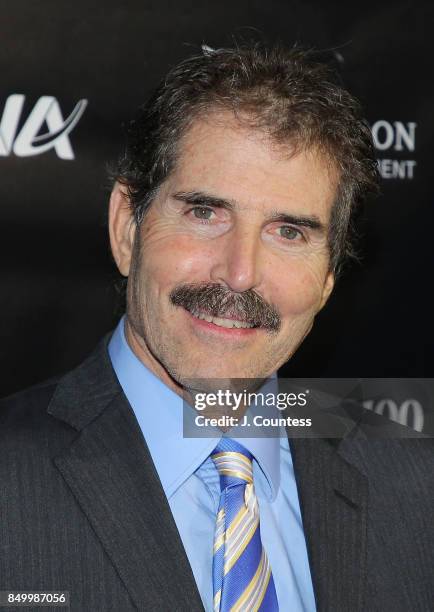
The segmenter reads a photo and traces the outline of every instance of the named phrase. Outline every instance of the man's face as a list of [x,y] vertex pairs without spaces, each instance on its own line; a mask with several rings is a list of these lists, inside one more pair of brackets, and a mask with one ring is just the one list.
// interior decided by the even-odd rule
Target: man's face
[[312,151],[291,156],[288,148],[274,145],[260,132],[241,126],[228,112],[196,121],[182,139],[175,170],[163,184],[140,225],[136,230],[125,212],[111,212],[112,216],[120,215],[117,225],[123,244],[120,253],[112,236],[112,247],[121,272],[129,274],[127,300],[127,337],[137,356],[163,380],[168,374],[180,385],[188,378],[260,378],[268,376],[289,359],[311,328],[315,316],[327,299],[334,283],[330,272],[327,233],[332,205],[336,194],[337,177],[325,158]]

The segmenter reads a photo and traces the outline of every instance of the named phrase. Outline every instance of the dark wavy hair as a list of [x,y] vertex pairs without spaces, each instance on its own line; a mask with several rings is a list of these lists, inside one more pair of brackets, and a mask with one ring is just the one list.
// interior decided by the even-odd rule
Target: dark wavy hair
[[215,110],[232,110],[240,120],[247,121],[252,128],[262,130],[278,143],[288,143],[295,149],[318,148],[337,167],[340,177],[336,201],[332,209],[329,236],[330,266],[337,277],[345,260],[356,254],[353,245],[355,233],[353,221],[361,203],[369,193],[378,191],[378,173],[370,129],[362,114],[360,104],[340,83],[337,75],[328,63],[318,60],[319,53],[296,46],[288,49],[278,45],[270,47],[256,42],[231,48],[211,49],[204,46],[201,53],[186,59],[171,69],[150,98],[140,109],[136,117],[127,127],[127,142],[124,154],[109,175],[122,185],[139,224],[161,185],[175,167],[181,137],[194,120]]

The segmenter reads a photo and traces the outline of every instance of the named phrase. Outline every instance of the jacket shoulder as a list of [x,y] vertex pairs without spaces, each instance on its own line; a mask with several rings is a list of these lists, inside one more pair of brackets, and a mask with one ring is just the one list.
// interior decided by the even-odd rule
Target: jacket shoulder
[[1,430],[10,426],[16,425],[33,420],[31,416],[40,418],[43,413],[45,413],[57,387],[60,377],[54,377],[8,396],[4,398],[0,399],[0,418]]
[[113,395],[120,392],[119,384],[113,370],[108,352],[108,344],[111,334],[107,334],[87,357],[76,367],[65,374],[47,380],[0,400],[0,436],[4,443],[8,442],[8,436],[13,438],[16,431],[25,432],[29,441],[37,431],[45,436],[48,430],[59,433],[59,428],[79,430],[102,410]]

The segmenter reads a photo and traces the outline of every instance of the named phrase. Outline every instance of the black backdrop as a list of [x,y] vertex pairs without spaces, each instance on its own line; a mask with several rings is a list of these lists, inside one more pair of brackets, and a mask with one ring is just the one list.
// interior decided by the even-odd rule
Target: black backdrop
[[[62,372],[77,364],[116,322],[116,297],[112,287],[114,269],[109,252],[106,224],[107,201],[105,163],[115,158],[123,146],[122,126],[169,67],[205,43],[213,47],[231,44],[231,36],[255,37],[313,46],[334,57],[347,87],[361,99],[375,134],[383,178],[381,198],[369,203],[366,211],[364,261],[343,278],[307,340],[280,373],[286,376],[419,377],[433,375],[433,331],[431,297],[434,228],[433,203],[429,188],[433,171],[433,50],[431,3],[398,1],[365,2],[356,8],[349,2],[274,0],[222,0],[210,4],[196,0],[75,2],[10,0],[2,4],[0,23],[1,43],[0,120],[1,334],[0,396]],[[62,127],[80,100],[88,101],[76,109],[76,124]]]

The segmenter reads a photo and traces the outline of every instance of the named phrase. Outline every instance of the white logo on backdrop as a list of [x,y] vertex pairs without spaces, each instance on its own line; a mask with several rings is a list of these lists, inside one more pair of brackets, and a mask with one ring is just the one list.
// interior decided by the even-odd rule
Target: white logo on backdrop
[[414,429],[419,432],[423,432],[424,420],[424,409],[418,400],[413,398],[407,399],[401,403],[396,402],[390,398],[385,398],[378,400],[367,400],[363,402],[363,406],[379,415],[383,415],[400,424]]
[[[57,99],[52,96],[41,96],[31,111],[18,133],[17,131],[26,97],[22,94],[12,94],[7,98],[0,123],[0,156],[8,156],[12,153],[19,157],[24,157],[42,154],[54,148],[58,157],[65,160],[74,160],[74,154],[69,137],[70,134],[82,116],[88,103],[86,99],[79,100],[68,117],[64,119]],[[382,152],[389,151],[401,153],[405,151],[415,152],[415,134],[417,125],[414,121],[405,123],[398,121],[391,122],[384,120],[378,120],[371,126],[374,143],[376,150]],[[410,179],[414,178],[416,163],[415,159],[403,159],[394,157],[378,159],[379,170],[383,179]],[[46,132],[40,133],[44,123],[48,128]]]
[[416,163],[415,159],[402,159],[395,156],[394,152],[400,153],[407,152],[415,153],[416,144],[416,129],[417,125],[414,121],[405,123],[398,121],[391,122],[384,120],[378,120],[372,126],[372,134],[374,143],[376,150],[381,152],[390,151],[391,153],[390,157],[378,159],[378,163],[380,174],[384,179],[413,179],[415,171]]
[[[44,96],[40,97],[17,134],[18,125],[20,121],[25,100],[25,96],[21,94],[12,94],[7,98],[0,123],[0,156],[8,156],[12,153],[19,157],[24,157],[42,154],[54,148],[58,157],[65,160],[74,160],[74,155],[69,136],[83,114],[87,104],[87,100],[83,99],[78,102],[68,117],[64,120],[57,98],[50,96]],[[45,122],[48,129],[45,133],[40,133],[42,127]]]

